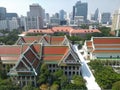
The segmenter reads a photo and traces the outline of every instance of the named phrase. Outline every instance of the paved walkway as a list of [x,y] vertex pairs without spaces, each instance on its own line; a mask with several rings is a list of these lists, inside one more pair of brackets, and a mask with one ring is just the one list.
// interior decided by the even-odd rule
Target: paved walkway
[[78,54],[80,61],[81,65],[82,63],[81,70],[83,78],[86,80],[86,86],[88,89],[89,90],[101,90],[101,89],[95,80],[95,79],[92,73],[87,64],[85,60],[81,54],[78,50],[77,45],[73,45],[73,47],[74,51]]

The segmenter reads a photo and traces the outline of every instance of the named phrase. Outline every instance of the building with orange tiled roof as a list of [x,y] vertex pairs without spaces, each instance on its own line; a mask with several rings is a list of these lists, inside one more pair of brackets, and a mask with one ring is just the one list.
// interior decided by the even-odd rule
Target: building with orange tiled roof
[[[0,63],[2,63],[2,66],[4,69],[12,79],[12,81],[16,83],[21,85],[21,87],[25,85],[29,84],[29,82],[33,82],[31,83],[36,86],[36,82],[37,76],[39,72],[39,67],[40,67],[42,63],[46,63],[50,72],[52,73],[58,70],[58,69],[62,69],[65,75],[71,79],[72,76],[75,75],[80,75],[81,71],[81,64],[79,59],[77,55],[72,48],[72,47],[68,40],[65,36],[57,36],[59,37],[53,36],[48,36],[44,35],[46,36],[28,36],[20,37],[17,42],[16,45],[6,45],[8,46],[2,45],[0,47]],[[8,67],[9,65],[9,69],[8,71]]]
[[63,33],[67,35],[74,36],[83,36],[83,37],[87,35],[87,34],[94,33],[102,33],[97,29],[75,29],[69,26],[61,26],[57,27],[53,27],[50,29],[31,29],[26,32],[24,32],[21,34],[22,36],[28,34],[39,34],[44,35],[45,34],[52,35],[58,33]]
[[120,37],[92,37],[90,41],[85,41],[83,48],[84,48],[84,52],[85,58],[90,59],[99,59],[106,60],[104,59],[113,60],[119,60],[120,56]]
[[24,43],[31,43],[35,41],[37,43],[41,43],[45,45],[65,45],[69,44],[69,41],[66,36],[52,36],[48,35],[44,35],[42,36],[23,36],[19,37],[19,38],[16,43],[18,45],[20,45]]

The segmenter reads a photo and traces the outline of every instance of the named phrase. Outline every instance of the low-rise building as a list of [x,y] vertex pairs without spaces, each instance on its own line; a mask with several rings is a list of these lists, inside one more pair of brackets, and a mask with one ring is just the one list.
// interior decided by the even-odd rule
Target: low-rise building
[[[23,36],[25,37],[20,37],[16,43],[16,45],[12,45],[4,46],[5,45],[0,46],[0,60],[5,71],[6,69],[8,73],[8,74],[16,84],[20,85],[21,87],[28,84],[30,82],[32,82],[33,85],[36,86],[36,79],[38,75],[40,72],[39,68],[43,63],[47,64],[49,71],[52,73],[58,70],[58,69],[62,69],[65,75],[66,75],[70,80],[73,75],[80,75],[81,73],[81,63],[79,58],[72,48],[72,46],[68,40],[65,36],[58,36],[60,37],[52,36]],[[9,63],[9,67],[8,69],[8,65]]]
[[92,37],[91,40],[87,41],[85,41],[83,48],[84,52],[84,56],[86,59],[90,59],[95,60],[93,59],[108,60],[119,60],[120,58],[120,37]]
[[72,36],[82,36],[83,37],[87,35],[87,34],[96,33],[101,33],[101,31],[97,29],[75,29],[71,27],[67,26],[61,26],[59,27],[53,27],[50,29],[31,29],[23,33],[24,35],[29,34],[43,34],[41,35],[45,34],[52,35],[57,33],[61,33]]

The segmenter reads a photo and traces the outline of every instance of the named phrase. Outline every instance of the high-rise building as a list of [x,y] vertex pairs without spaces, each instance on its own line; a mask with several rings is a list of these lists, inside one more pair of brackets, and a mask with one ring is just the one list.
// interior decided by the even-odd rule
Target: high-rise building
[[111,21],[111,13],[107,12],[103,12],[105,13],[102,13],[101,18],[101,23],[104,24],[108,24],[109,25]]
[[66,16],[66,12],[64,10],[60,10],[59,15],[60,20],[65,20]]
[[6,8],[2,7],[0,7],[0,20],[5,20],[6,18]]
[[45,10],[38,4],[34,4],[30,5],[30,10],[31,11],[27,12],[27,29],[38,29],[43,28],[43,25],[44,21],[43,21],[45,17]]
[[97,8],[94,14],[94,20],[97,21],[98,21],[99,15],[99,9]]
[[16,17],[18,17],[17,13],[6,13],[6,19],[9,19],[10,20],[14,17],[18,18]]
[[116,36],[118,36],[120,28],[120,9],[118,10],[116,10],[113,15],[112,22],[112,29],[110,30],[115,31],[116,30],[117,31]]
[[45,23],[48,24],[50,23],[50,18],[49,13],[46,13],[45,16]]
[[87,20],[88,6],[88,4],[87,3],[83,3],[80,1],[76,1],[78,2],[74,5],[76,6],[73,6],[73,20],[75,16],[83,16],[84,18],[85,23]]

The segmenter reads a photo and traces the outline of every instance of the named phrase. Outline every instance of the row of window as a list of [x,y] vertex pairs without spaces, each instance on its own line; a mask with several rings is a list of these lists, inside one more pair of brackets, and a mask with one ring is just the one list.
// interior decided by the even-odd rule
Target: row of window
[[[67,69],[71,70],[71,69],[75,70],[75,69],[79,70],[80,67],[78,66],[61,66],[61,70],[62,69],[68,70]],[[51,67],[56,68],[54,67],[58,68],[58,65],[56,64],[49,64],[49,66],[48,64],[49,68],[53,68]]]
[[[79,75],[79,71],[65,71],[64,74],[67,75]],[[57,70],[48,70],[51,72],[55,72]]]

